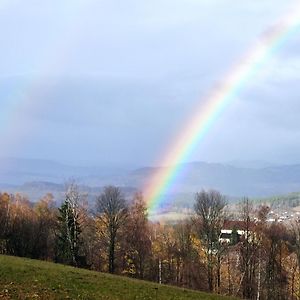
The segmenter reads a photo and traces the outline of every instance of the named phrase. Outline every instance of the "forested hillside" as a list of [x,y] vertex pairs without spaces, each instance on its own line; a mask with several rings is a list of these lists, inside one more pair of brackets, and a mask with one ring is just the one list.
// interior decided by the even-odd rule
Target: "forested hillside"
[[[248,299],[260,298],[261,299],[297,299],[300,279],[299,265],[300,241],[300,224],[297,218],[269,222],[270,207],[263,205],[254,207],[246,197],[240,204],[236,215],[229,214],[227,210],[226,198],[217,191],[202,191],[195,194],[194,211],[192,215],[183,221],[168,223],[151,222],[148,217],[147,208],[142,194],[136,194],[129,203],[120,189],[114,186],[106,186],[96,199],[96,205],[91,208],[76,184],[72,183],[67,188],[64,202],[57,208],[50,193],[34,204],[19,195],[0,194],[0,253],[5,254],[51,261],[82,268],[191,289]],[[74,292],[77,288],[70,288]]]

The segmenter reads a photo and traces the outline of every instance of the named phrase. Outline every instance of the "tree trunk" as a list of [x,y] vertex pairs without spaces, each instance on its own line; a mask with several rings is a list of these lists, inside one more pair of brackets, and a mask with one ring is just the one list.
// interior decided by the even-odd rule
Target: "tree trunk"
[[115,270],[115,236],[113,235],[112,234],[110,243],[109,248],[109,273],[114,274]]

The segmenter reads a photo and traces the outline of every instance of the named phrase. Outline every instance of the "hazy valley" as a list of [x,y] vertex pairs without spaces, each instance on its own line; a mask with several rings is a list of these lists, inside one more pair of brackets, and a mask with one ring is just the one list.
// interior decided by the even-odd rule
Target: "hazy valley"
[[[81,191],[88,195],[92,202],[105,185],[115,185],[120,187],[128,198],[135,192],[142,191],[158,168],[148,167],[133,169],[122,167],[85,167],[71,166],[51,161],[41,160],[15,159],[1,159],[0,190],[12,193],[18,192],[28,196],[34,202],[47,193],[52,193],[59,202],[63,199],[65,188],[65,183],[73,178],[80,186]],[[230,201],[246,196],[253,198],[260,198],[300,191],[300,165],[294,165],[270,166],[264,167],[259,164],[247,163],[245,167],[240,163],[231,163],[239,166],[227,164],[199,162],[192,162],[184,166],[185,171],[170,194],[166,195],[166,204],[170,207],[192,207],[194,193],[202,189],[216,189],[226,195]]]

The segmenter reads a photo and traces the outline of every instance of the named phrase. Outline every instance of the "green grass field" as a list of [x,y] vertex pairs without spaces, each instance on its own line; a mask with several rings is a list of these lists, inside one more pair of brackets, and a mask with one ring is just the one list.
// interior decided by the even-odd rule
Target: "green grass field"
[[187,290],[177,288],[143,281],[135,280],[123,277],[100,273],[47,262],[7,256],[0,255],[0,299],[100,299],[111,300],[120,299],[124,300],[131,299],[159,300],[184,299],[207,299],[211,300],[218,299],[230,299],[230,298]]

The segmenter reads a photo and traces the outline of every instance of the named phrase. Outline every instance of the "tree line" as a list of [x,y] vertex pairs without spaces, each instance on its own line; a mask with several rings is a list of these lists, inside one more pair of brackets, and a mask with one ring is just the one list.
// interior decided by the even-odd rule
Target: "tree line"
[[[296,222],[285,224],[275,222],[267,223],[267,216],[270,209],[266,205],[255,208],[247,198],[242,200],[239,209],[239,215],[233,219],[226,210],[226,198],[217,191],[202,191],[195,194],[194,215],[175,224],[163,224],[151,222],[148,218],[147,208],[142,194],[138,193],[129,201],[124,196],[119,188],[114,186],[106,186],[97,199],[95,207],[89,207],[87,197],[80,192],[76,184],[72,183],[67,186],[64,202],[57,208],[52,195],[48,194],[34,204],[21,195],[0,194],[0,253],[45,260],[116,274],[187,288],[235,296],[245,299],[300,299],[300,223]],[[230,233],[225,242],[220,233],[231,224]]]

